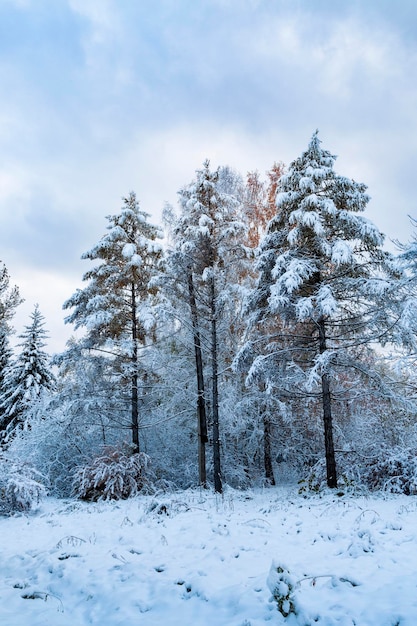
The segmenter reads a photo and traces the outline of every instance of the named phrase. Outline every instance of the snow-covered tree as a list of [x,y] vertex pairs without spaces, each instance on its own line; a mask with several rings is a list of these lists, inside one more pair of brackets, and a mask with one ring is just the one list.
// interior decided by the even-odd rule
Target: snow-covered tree
[[417,355],[417,236],[416,232],[417,220],[411,218],[411,223],[414,229],[414,232],[411,240],[404,244],[396,242],[399,251],[397,262],[402,272],[402,279],[396,291],[395,296],[392,300],[392,338],[397,347],[405,358],[403,362],[407,368],[412,363],[414,368]]
[[[206,445],[208,441],[207,418],[207,406],[205,390],[205,384],[204,363],[202,350],[201,323],[197,305],[195,283],[192,270],[192,260],[186,252],[185,256],[181,250],[181,244],[175,236],[167,255],[164,271],[160,278],[162,286],[162,306],[171,318],[169,322],[177,337],[174,345],[171,344],[171,360],[175,361],[176,381],[174,388],[177,392],[179,387],[188,389],[188,382],[191,376],[196,383],[195,396],[190,405],[197,407],[197,437],[199,485],[207,486],[206,451]],[[193,364],[189,368],[184,380],[179,379],[179,372],[184,371],[184,367],[178,367],[179,360],[183,363],[188,360],[183,354],[189,355],[190,351],[193,355]],[[172,236],[175,222],[170,211],[169,221],[165,220]],[[188,338],[191,329],[192,345],[191,351]],[[169,214],[166,210],[165,217]],[[187,396],[187,405],[189,400]]]
[[[0,399],[6,390],[5,385],[5,380],[8,369],[11,363],[12,352],[9,342],[9,338],[13,330],[11,327],[10,322],[14,315],[16,307],[22,302],[18,288],[10,286],[10,280],[8,272],[4,264],[0,261]],[[2,410],[0,405],[0,423],[2,418]]]
[[1,429],[3,433],[3,438],[7,439],[16,428],[24,425],[26,415],[33,405],[42,395],[46,391],[52,390],[55,384],[55,379],[50,367],[50,360],[48,355],[43,349],[46,344],[47,332],[44,327],[46,323],[37,303],[31,316],[31,322],[20,336],[22,341],[19,345],[21,349],[20,355],[9,369],[4,381],[4,392],[0,400],[2,413]]
[[72,338],[65,352],[54,357],[53,364],[57,369],[57,382],[53,393],[45,395],[28,410],[29,429],[18,429],[8,447],[8,456],[17,464],[28,463],[47,478],[48,492],[56,496],[67,497],[71,495],[73,478],[78,469],[86,466],[101,453],[103,447],[119,445],[120,439],[120,420],[115,419],[121,407],[128,403],[115,386],[114,374],[108,359],[101,353],[92,353],[84,349]]
[[16,307],[23,302],[22,298],[20,296],[19,290],[17,286],[10,286],[10,279],[8,271],[4,264],[0,260],[0,325],[10,331],[10,322],[14,315]]
[[139,452],[139,412],[140,398],[138,389],[141,372],[139,351],[144,348],[152,334],[155,322],[152,310],[155,290],[152,282],[162,253],[161,245],[157,241],[159,230],[147,221],[148,214],[141,210],[135,194],[131,191],[118,215],[108,216],[108,231],[91,250],[83,254],[82,258],[101,262],[85,273],[83,280],[89,284],[83,289],[79,289],[64,305],[64,309],[74,309],[65,322],[76,324],[75,328],[85,327],[86,333],[82,343],[85,348],[107,350],[116,370],[119,369],[119,384],[125,384],[124,379],[128,381],[130,388],[131,417],[130,422],[134,452]]
[[190,329],[194,355],[199,439],[200,482],[205,482],[205,445],[207,438],[207,422],[211,422],[211,436],[213,448],[213,473],[215,490],[221,493],[222,487],[220,420],[219,373],[227,359],[226,354],[232,349],[229,343],[231,334],[226,332],[226,327],[238,318],[236,311],[239,287],[239,273],[246,261],[248,250],[244,245],[246,226],[241,208],[243,184],[239,176],[228,167],[211,171],[207,160],[201,170],[197,171],[195,180],[179,191],[180,214],[171,226],[173,248],[167,258],[167,269],[171,277],[175,277],[176,297],[183,300],[185,313],[182,323]]
[[6,390],[5,384],[7,372],[9,367],[11,363],[12,353],[9,342],[9,334],[5,326],[0,324],[0,398]]
[[[278,389],[284,400],[302,394],[307,398],[319,397],[322,407],[326,458],[327,482],[330,487],[337,487],[337,479],[333,432],[334,391],[341,392],[341,381],[337,379],[339,373],[350,367],[358,374],[366,373],[366,347],[383,340],[387,321],[384,306],[384,295],[392,291],[391,257],[382,250],[383,236],[373,224],[361,214],[369,199],[364,185],[337,174],[333,168],[336,156],[321,148],[317,131],[313,136],[306,151],[290,165],[288,172],[279,179],[276,200],[276,214],[269,223],[267,231],[259,246],[257,266],[259,278],[246,303],[249,327],[248,340],[240,355],[240,361],[250,363],[249,380],[262,380]],[[354,379],[350,378],[349,385],[354,386]],[[357,346],[363,346],[361,353]]]
[[[258,171],[249,172],[247,176],[244,195],[243,210],[247,224],[247,242],[250,248],[256,249],[265,233],[267,225],[276,212],[275,199],[278,182],[284,172],[284,164],[276,161],[271,168],[266,172],[267,180],[262,180]],[[276,434],[278,423],[280,402],[265,392],[266,388],[265,382],[260,380],[257,385],[252,385],[250,392],[246,390],[242,399],[241,405],[243,414],[248,412],[252,413],[251,435],[248,439],[254,439],[258,449],[254,457],[262,447],[264,476],[270,485],[275,484],[273,465],[273,438],[277,439]],[[249,288],[254,285],[256,274],[252,263],[250,268],[251,280],[246,280],[246,284]],[[235,360],[234,367],[235,373],[240,369]],[[282,423],[279,430],[283,432]],[[239,337],[239,346],[242,341]],[[242,324],[244,328],[244,320]]]

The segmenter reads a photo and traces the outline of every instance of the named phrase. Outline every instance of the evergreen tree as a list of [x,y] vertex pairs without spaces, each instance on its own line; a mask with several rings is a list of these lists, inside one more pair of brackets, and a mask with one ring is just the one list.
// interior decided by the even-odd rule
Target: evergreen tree
[[409,365],[411,359],[413,370],[415,363],[415,359],[417,355],[417,236],[416,232],[417,220],[411,218],[411,223],[415,230],[411,241],[404,244],[396,242],[400,252],[397,259],[400,268],[402,272],[402,278],[399,289],[397,288],[392,299],[392,336],[397,348],[399,348],[405,357],[405,364]]
[[[141,399],[138,388],[141,375],[139,350],[145,346],[152,334],[155,322],[152,310],[155,291],[153,282],[162,253],[161,245],[157,242],[159,230],[147,222],[148,214],[140,209],[135,193],[131,192],[125,200],[120,214],[108,216],[108,233],[104,235],[97,245],[83,255],[82,259],[99,260],[100,264],[85,273],[83,278],[88,284],[83,290],[79,289],[64,305],[64,309],[74,309],[65,321],[86,329],[86,336],[82,341],[83,347],[107,351],[113,360],[114,370],[119,372],[119,383],[123,385],[128,381],[130,388],[130,425],[134,452],[139,452],[139,407]],[[146,373],[142,371],[142,378],[146,377]]]
[[19,426],[23,426],[27,417],[27,413],[32,407],[33,403],[40,399],[44,391],[53,389],[55,380],[49,365],[49,357],[43,349],[46,345],[45,340],[48,336],[44,326],[44,318],[36,304],[31,317],[31,322],[20,336],[23,341],[19,345],[22,351],[14,364],[10,367],[4,381],[4,392],[1,398],[2,419],[1,424],[4,439],[7,440],[11,433]]
[[[18,288],[10,286],[10,280],[8,272],[4,264],[0,262],[0,399],[6,391],[5,384],[5,380],[11,361],[12,353],[9,343],[9,338],[13,330],[9,324],[15,312],[16,307],[22,302]],[[2,420],[3,412],[0,405],[0,424]]]
[[4,264],[0,260],[0,326],[5,328],[9,333],[11,330],[9,323],[14,315],[16,307],[23,301],[20,295],[18,287],[15,286],[11,287],[9,274]]
[[[259,279],[246,304],[251,337],[242,350],[240,360],[251,364],[249,379],[265,380],[279,389],[283,399],[303,393],[307,397],[318,396],[322,405],[327,477],[329,487],[337,487],[337,479],[333,431],[334,396],[331,388],[339,373],[349,366],[357,372],[366,372],[366,347],[383,339],[387,321],[384,306],[384,295],[392,289],[391,258],[382,250],[383,236],[371,222],[361,215],[369,199],[364,185],[336,174],[333,168],[335,157],[321,148],[317,131],[313,136],[306,151],[290,165],[289,171],[279,179],[276,201],[277,212],[270,222],[266,233],[259,246],[257,266]],[[356,346],[364,346],[361,357]]]
[[[7,372],[9,367],[11,363],[12,351],[9,344],[9,334],[5,326],[6,325],[0,325],[0,399],[6,390],[6,382]],[[0,408],[0,416],[1,414],[1,406]]]

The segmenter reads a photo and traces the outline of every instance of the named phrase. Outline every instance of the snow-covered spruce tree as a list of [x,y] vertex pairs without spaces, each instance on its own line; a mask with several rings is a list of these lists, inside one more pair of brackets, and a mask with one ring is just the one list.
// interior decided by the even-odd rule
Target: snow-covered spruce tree
[[[360,352],[355,347],[368,346],[380,340],[386,329],[384,294],[392,289],[391,257],[382,250],[383,236],[371,222],[361,215],[368,201],[365,185],[336,174],[333,168],[335,157],[322,148],[316,131],[306,151],[290,165],[288,172],[279,181],[276,202],[277,214],[270,222],[265,236],[259,244],[257,266],[259,273],[257,284],[245,303],[248,316],[248,341],[241,351],[240,360],[250,364],[249,379],[260,378],[277,387],[284,400],[303,393],[307,399],[315,395],[321,400],[325,443],[327,482],[329,487],[337,487],[337,477],[333,433],[333,417],[334,399],[331,388],[339,373],[350,367],[356,372],[367,373],[366,358],[358,362]],[[255,336],[261,337],[262,353],[258,352]]]
[[4,326],[7,330],[11,331],[10,325],[9,325],[14,315],[16,307],[24,301],[20,296],[19,290],[17,286],[10,286],[10,279],[8,271],[4,264],[0,260],[0,326]]
[[16,428],[24,427],[27,414],[32,408],[34,403],[39,400],[44,392],[52,390],[55,384],[55,379],[50,368],[50,360],[48,355],[43,349],[46,344],[47,332],[44,327],[45,322],[37,303],[31,316],[31,322],[20,336],[23,341],[19,345],[22,351],[7,373],[4,383],[5,390],[0,400],[2,413],[1,429],[3,433],[3,440],[7,440]]
[[135,194],[131,191],[118,215],[107,216],[109,230],[91,250],[83,254],[82,258],[101,262],[84,274],[83,280],[89,283],[84,289],[79,289],[64,305],[64,309],[74,309],[65,321],[87,330],[82,344],[85,348],[108,351],[109,359],[113,359],[114,371],[119,373],[119,382],[121,386],[129,385],[131,410],[130,425],[134,453],[140,452],[139,431],[139,380],[147,375],[141,371],[140,351],[145,348],[152,335],[155,321],[152,311],[155,290],[152,284],[162,252],[161,246],[158,242],[159,230],[147,221],[148,214],[141,210]]
[[417,224],[417,220],[411,218],[411,223],[415,230],[412,239],[408,242],[404,244],[396,242],[399,252],[397,258],[397,262],[402,272],[402,279],[397,289],[393,300],[392,313],[393,322],[392,325],[392,339],[396,346],[402,353],[402,363],[407,370],[411,365],[413,370],[415,370],[415,360],[417,356],[417,236],[416,232]]
[[[9,338],[13,331],[10,322],[14,316],[15,310],[22,301],[17,286],[11,287],[9,275],[5,266],[0,260],[0,399],[6,390],[5,386],[5,380],[7,372],[11,363],[12,351],[9,344]],[[0,424],[2,421],[2,417],[3,413],[0,405]]]
[[[10,347],[9,340],[9,333],[5,324],[0,324],[0,399],[6,391],[6,376],[8,369],[11,365],[12,351]],[[0,407],[0,422],[2,413]]]
[[[243,233],[247,231],[242,218],[238,189],[241,180],[228,168],[221,168],[211,172],[209,161],[205,161],[202,170],[197,171],[195,180],[179,192],[180,214],[172,228],[173,248],[166,263],[173,276],[177,275],[177,287],[181,287],[182,295],[188,311],[188,323],[194,348],[196,380],[196,393],[199,435],[200,481],[205,479],[204,458],[204,448],[207,437],[206,420],[211,422],[212,430],[214,488],[218,492],[222,491],[219,379],[219,364],[224,362],[228,348],[224,328],[236,314],[236,294],[239,289],[237,277],[248,252],[244,245]],[[210,376],[210,394],[207,393],[208,386],[204,380]],[[209,405],[210,417],[206,412]]]
[[92,460],[100,455],[104,446],[116,446],[120,440],[120,423],[115,423],[113,418],[128,401],[117,392],[115,377],[111,367],[111,361],[101,353],[84,350],[75,340],[70,339],[65,352],[54,357],[53,366],[58,367],[56,388],[52,394],[45,394],[32,408],[29,412],[30,429],[18,430],[8,448],[8,455],[16,464],[26,462],[48,479],[48,492],[59,497],[67,497],[72,493],[74,473],[81,467],[89,466]]

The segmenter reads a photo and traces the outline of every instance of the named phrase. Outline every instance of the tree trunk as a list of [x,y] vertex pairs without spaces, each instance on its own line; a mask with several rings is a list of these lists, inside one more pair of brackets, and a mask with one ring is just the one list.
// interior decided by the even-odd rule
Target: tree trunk
[[[326,464],[327,482],[328,487],[333,488],[337,488],[337,475],[333,436],[330,383],[329,374],[326,372],[321,375],[324,430]],[[321,355],[326,349],[326,330],[323,316],[318,322],[319,334],[319,349]]]
[[133,282],[131,285],[131,308],[132,330],[132,339],[133,345],[131,361],[132,365],[131,388],[131,425],[132,435],[133,453],[140,453],[139,436],[139,422],[138,399],[138,358],[137,335],[136,302],[135,286]]
[[197,381],[197,408],[198,452],[199,484],[205,488],[207,485],[206,462],[206,454],[205,445],[208,441],[207,425],[203,368],[202,354],[198,320],[198,315],[192,273],[190,272],[188,276],[189,302],[190,304],[193,333]]
[[271,423],[265,407],[264,409],[263,418],[263,437],[264,457],[264,461],[265,477],[271,485],[275,485],[275,481],[274,476],[272,463],[271,448]]
[[211,341],[212,371],[212,395],[213,427],[213,460],[214,482],[214,488],[217,493],[222,493],[221,465],[220,454],[219,416],[218,385],[218,369],[217,346],[217,327],[215,285],[214,276],[212,276],[210,282],[211,291],[210,296],[211,318]]

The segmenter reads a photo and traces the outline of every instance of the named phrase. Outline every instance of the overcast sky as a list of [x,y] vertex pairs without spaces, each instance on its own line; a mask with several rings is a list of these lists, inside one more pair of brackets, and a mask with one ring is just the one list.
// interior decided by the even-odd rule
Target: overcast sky
[[154,223],[159,223],[164,202],[176,203],[176,191],[191,180],[206,157],[213,166],[229,164],[243,174],[257,168],[262,174],[276,161],[292,162],[305,148],[317,127],[324,147],[337,155],[336,172],[366,183],[372,199],[366,215],[391,239],[408,240],[413,233],[407,215],[417,216],[417,2],[409,0],[0,0],[0,256],[26,301],[14,319],[19,334],[38,301],[51,336],[49,352],[62,351],[72,327],[64,326],[62,304],[82,283],[81,277],[90,265],[79,257],[106,233],[106,215],[117,213],[124,197],[133,189]]

